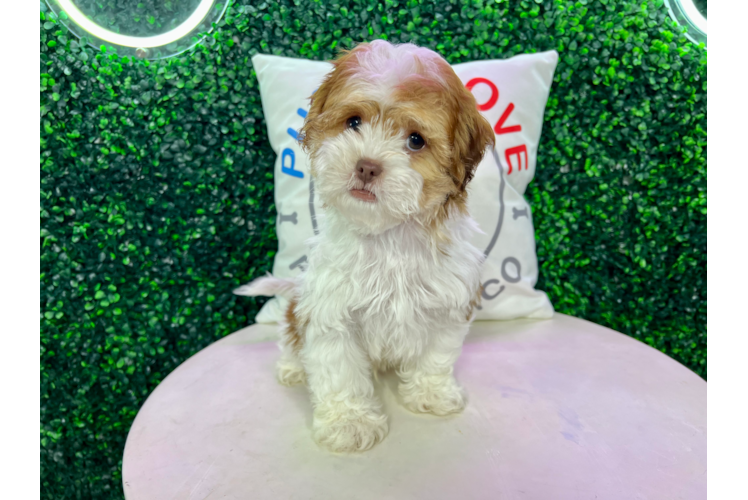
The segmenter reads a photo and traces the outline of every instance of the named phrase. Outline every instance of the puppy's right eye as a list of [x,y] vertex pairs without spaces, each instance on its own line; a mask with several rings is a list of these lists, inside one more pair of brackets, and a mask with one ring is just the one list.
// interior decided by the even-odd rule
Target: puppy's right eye
[[358,129],[362,122],[361,118],[358,116],[355,116],[348,118],[346,122],[346,126],[351,129],[356,130]]

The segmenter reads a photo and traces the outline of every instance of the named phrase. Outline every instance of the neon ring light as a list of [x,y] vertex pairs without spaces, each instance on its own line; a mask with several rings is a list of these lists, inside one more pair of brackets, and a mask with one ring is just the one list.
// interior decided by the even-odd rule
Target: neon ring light
[[69,21],[68,28],[79,37],[92,37],[101,41],[108,45],[124,49],[124,52],[134,52],[135,56],[151,59],[157,59],[177,54],[195,45],[199,40],[191,40],[174,46],[175,42],[182,40],[189,35],[202,31],[210,31],[212,24],[220,19],[228,5],[228,1],[223,2],[222,9],[214,9],[217,0],[201,0],[195,9],[184,22],[167,32],[155,35],[139,37],[114,32],[105,28],[93,21],[71,0],[50,0],[48,5],[54,10],[55,6],[66,14]]

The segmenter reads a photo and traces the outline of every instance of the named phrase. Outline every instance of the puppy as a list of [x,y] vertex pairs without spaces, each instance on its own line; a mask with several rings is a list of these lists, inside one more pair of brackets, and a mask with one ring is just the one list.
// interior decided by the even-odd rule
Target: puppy
[[243,295],[283,295],[291,301],[281,328],[281,358],[278,364],[278,379],[285,385],[307,382],[314,410],[313,437],[322,446],[336,452],[365,451],[384,438],[388,431],[387,419],[373,391],[372,372],[394,367],[401,381],[398,389],[408,410],[443,415],[462,411],[467,401],[452,373],[479,298],[482,253],[467,242],[477,228],[466,209],[467,186],[487,147],[495,143],[491,126],[478,112],[475,100],[443,58],[431,50],[409,44],[393,45],[380,39],[343,53],[314,95],[301,134],[302,146],[309,154],[315,187],[325,210],[318,237],[311,241],[307,271],[295,282],[262,277],[238,291]]

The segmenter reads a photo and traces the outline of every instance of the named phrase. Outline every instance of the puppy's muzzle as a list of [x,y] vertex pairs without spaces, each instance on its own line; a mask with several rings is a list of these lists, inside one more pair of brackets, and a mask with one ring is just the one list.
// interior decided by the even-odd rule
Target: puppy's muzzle
[[382,171],[382,167],[379,163],[369,159],[362,158],[357,163],[355,169],[357,178],[367,184],[374,180],[374,178],[380,175]]

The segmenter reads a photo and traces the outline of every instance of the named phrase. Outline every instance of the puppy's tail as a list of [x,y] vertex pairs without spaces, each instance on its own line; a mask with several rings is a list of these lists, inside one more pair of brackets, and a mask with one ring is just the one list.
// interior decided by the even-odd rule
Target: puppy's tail
[[289,300],[293,299],[296,295],[297,289],[297,283],[292,280],[280,279],[269,274],[265,277],[258,278],[247,284],[241,286],[233,291],[233,294],[245,296],[280,296]]

